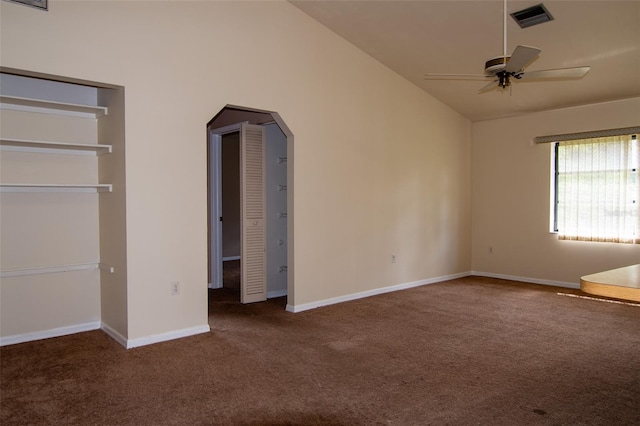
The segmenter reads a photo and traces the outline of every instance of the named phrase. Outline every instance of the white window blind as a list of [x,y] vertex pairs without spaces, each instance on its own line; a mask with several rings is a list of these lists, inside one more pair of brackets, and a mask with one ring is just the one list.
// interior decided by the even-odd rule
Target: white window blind
[[556,226],[560,239],[571,240],[627,243],[640,244],[640,183],[639,174],[640,156],[639,141],[635,135],[622,135],[580,139],[556,143]]

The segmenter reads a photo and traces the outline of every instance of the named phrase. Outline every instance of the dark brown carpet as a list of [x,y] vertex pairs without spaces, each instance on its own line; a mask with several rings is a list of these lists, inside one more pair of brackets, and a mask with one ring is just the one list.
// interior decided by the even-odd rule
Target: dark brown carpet
[[558,296],[555,292],[567,290],[485,278],[470,277],[294,314],[284,312],[284,298],[246,306],[238,305],[236,292],[225,289],[210,292],[210,333],[126,351],[102,332],[98,331],[1,348],[0,421],[3,426],[18,424],[181,425],[314,425],[640,425],[640,307]]
[[237,290],[238,294],[238,299],[240,294],[240,289],[241,269],[240,260],[235,260],[231,261],[223,261],[223,288],[233,289]]

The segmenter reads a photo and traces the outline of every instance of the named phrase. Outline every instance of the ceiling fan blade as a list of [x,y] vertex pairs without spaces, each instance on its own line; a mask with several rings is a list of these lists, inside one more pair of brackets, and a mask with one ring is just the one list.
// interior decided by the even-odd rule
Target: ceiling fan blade
[[521,70],[530,62],[539,55],[541,51],[540,49],[528,46],[518,45],[514,50],[503,71],[516,73]]
[[525,72],[515,78],[528,80],[541,79],[578,79],[584,77],[589,72],[590,68],[589,66],[584,66],[582,67],[553,69]]
[[499,80],[497,79],[484,86],[478,91],[479,94],[487,92],[499,87]]
[[432,73],[428,73],[423,75],[425,80],[434,79],[442,79],[463,80],[485,80],[492,76],[488,76],[480,74],[452,74]]

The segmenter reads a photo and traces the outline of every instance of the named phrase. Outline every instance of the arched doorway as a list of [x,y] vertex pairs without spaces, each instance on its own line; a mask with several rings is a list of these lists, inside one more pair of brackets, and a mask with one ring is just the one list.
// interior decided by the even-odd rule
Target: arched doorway
[[[246,303],[287,295],[287,305],[292,302],[294,290],[293,272],[293,135],[277,112],[227,105],[207,123],[209,243],[209,288],[223,288],[225,265],[242,264],[241,273],[240,300]],[[263,188],[264,206],[263,217],[234,217],[234,209],[223,209],[225,205],[239,203],[241,216],[247,205],[255,205],[254,200],[247,201],[246,194],[255,193],[256,184],[252,189],[245,186],[251,177],[245,168],[246,153],[253,152],[251,147],[242,150],[244,139],[254,129],[254,135],[262,134],[262,142],[255,142],[264,149],[259,160],[256,156],[252,161],[262,167],[264,182],[258,184]],[[260,251],[253,236],[259,235],[264,245],[264,259],[251,254]],[[234,173],[238,174],[240,195],[234,193],[234,186],[224,185],[234,179]],[[257,234],[249,228],[259,223],[264,225],[264,230]],[[260,277],[264,278],[264,288],[260,289]],[[237,228],[241,228],[238,237],[234,237]]]

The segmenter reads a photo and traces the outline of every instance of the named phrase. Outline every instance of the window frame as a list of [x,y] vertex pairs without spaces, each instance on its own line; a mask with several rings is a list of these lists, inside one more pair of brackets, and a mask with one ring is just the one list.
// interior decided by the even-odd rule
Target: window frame
[[559,146],[560,142],[554,142],[552,152],[553,160],[552,187],[552,195],[551,199],[553,204],[552,217],[552,232],[558,235],[558,209],[559,169],[559,161],[558,157],[559,151]]
[[[561,142],[569,142],[570,138],[566,140],[558,140],[553,142],[551,151],[552,161],[551,179],[550,186],[551,193],[550,200],[552,207],[550,210],[550,233],[559,234],[560,231],[558,225],[559,202],[558,198],[559,186],[559,178],[560,174],[559,167],[559,150]],[[640,235],[636,235],[635,242],[630,242],[630,243],[621,241],[614,243],[621,244],[637,244],[640,239]],[[630,133],[632,140],[640,141],[640,134],[635,132]],[[604,242],[605,237],[597,237],[603,239],[603,241],[593,240],[588,240],[588,242]],[[640,216],[640,200],[636,200],[639,209],[638,213]],[[583,241],[578,238],[574,239],[568,239],[572,241]],[[640,173],[640,171],[636,168],[631,170]],[[594,139],[599,138],[595,136],[592,138]],[[592,139],[590,138],[583,138],[586,139]]]

